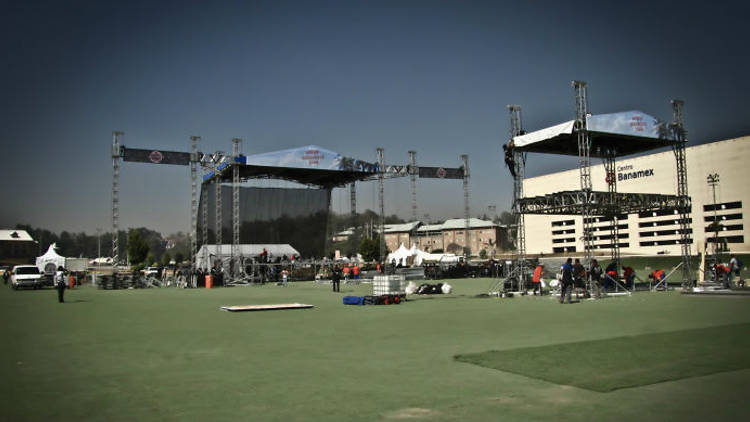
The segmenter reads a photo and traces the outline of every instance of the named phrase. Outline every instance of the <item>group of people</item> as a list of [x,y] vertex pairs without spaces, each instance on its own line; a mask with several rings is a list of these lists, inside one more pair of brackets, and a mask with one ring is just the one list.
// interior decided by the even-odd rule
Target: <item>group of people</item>
[[725,289],[730,289],[732,286],[732,281],[733,275],[738,276],[737,287],[744,287],[745,283],[741,276],[741,270],[744,264],[732,253],[728,265],[722,264],[715,264],[714,267],[715,277],[717,281],[721,280]]
[[[584,297],[589,297],[600,298],[602,290],[606,290],[614,287],[619,281],[616,262],[612,262],[603,270],[596,259],[591,259],[591,265],[588,270],[581,264],[580,259],[576,259],[568,258],[561,268],[562,272],[561,285],[560,303],[571,303],[571,294],[574,289],[582,289],[584,292]],[[623,266],[623,275],[624,287],[628,289],[633,289],[636,276],[634,269],[629,266]],[[535,292],[538,285],[538,280],[541,275],[541,268],[537,267],[539,272],[535,271],[532,280],[535,284]],[[661,280],[663,280],[663,270],[656,270],[652,275],[660,271]],[[590,281],[592,292],[588,292],[587,281]]]

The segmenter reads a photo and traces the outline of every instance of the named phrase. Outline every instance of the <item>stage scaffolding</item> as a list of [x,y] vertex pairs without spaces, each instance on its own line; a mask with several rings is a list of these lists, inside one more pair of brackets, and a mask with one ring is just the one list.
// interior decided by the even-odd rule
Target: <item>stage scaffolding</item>
[[[621,136],[616,133],[605,133],[600,127],[589,128],[587,124],[591,116],[588,110],[587,83],[582,81],[572,81],[575,94],[575,120],[538,131],[537,139],[547,138],[540,141],[524,142],[519,106],[509,106],[511,135],[509,144],[512,148],[515,166],[513,212],[517,225],[516,240],[517,250],[514,260],[514,267],[520,274],[513,273],[506,282],[516,279],[519,290],[525,291],[528,261],[525,249],[524,214],[555,215],[581,215],[583,222],[584,265],[588,268],[593,257],[595,223],[598,217],[613,222],[610,226],[610,257],[619,267],[620,251],[618,215],[668,209],[673,210],[679,215],[679,228],[682,264],[683,287],[693,287],[695,282],[691,264],[690,214],[691,202],[687,188],[687,169],[685,160],[686,132],[683,125],[682,113],[683,101],[672,100],[673,120],[668,126],[658,126],[658,137],[646,139],[635,136]],[[668,195],[641,193],[617,193],[616,158],[663,147],[669,147],[675,152],[677,185],[676,195]],[[580,190],[558,192],[540,196],[523,197],[524,169],[528,152],[546,153],[578,156]],[[602,159],[606,175],[607,191],[596,191],[592,190],[591,169],[591,155]]]

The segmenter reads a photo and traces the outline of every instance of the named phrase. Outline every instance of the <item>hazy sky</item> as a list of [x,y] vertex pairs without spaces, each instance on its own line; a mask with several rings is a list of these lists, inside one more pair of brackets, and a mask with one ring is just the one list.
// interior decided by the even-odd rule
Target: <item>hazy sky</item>
[[[500,210],[510,208],[511,181],[503,165],[500,146],[509,136],[507,104],[521,104],[525,129],[534,130],[574,118],[572,79],[588,81],[590,111],[600,113],[639,109],[665,120],[671,119],[670,98],[685,99],[685,121],[691,145],[750,134],[750,85],[746,3],[633,1],[578,3],[551,1],[398,1],[284,2],[32,1],[2,2],[0,20],[2,50],[0,119],[3,172],[0,228],[25,223],[56,230],[88,231],[111,227],[111,131],[123,130],[125,146],[188,151],[190,135],[202,135],[201,151],[231,150],[231,138],[243,137],[245,155],[312,144],[316,144],[348,156],[375,161],[375,147],[383,146],[387,163],[406,163],[408,150],[417,150],[418,164],[458,166],[460,153],[470,155],[472,215],[483,214],[492,203]],[[190,180],[188,167],[124,163],[121,169],[121,227],[146,226],[166,233],[189,229]],[[436,217],[463,216],[461,182],[419,181],[419,213]],[[409,179],[386,184],[386,212],[410,216]],[[572,161],[537,155],[529,157],[530,175],[572,167]],[[359,209],[374,208],[374,183],[360,185]],[[334,191],[334,211],[347,212],[346,194]]]

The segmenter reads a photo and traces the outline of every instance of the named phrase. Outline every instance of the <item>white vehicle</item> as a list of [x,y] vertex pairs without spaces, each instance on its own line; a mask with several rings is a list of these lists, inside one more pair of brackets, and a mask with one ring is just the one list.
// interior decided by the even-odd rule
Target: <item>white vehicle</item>
[[30,287],[34,289],[41,288],[42,276],[38,268],[34,265],[18,265],[13,267],[11,274],[12,289],[17,289],[20,287]]
[[151,276],[152,277],[158,278],[160,277],[161,269],[158,267],[147,267],[142,271],[145,277],[147,278]]

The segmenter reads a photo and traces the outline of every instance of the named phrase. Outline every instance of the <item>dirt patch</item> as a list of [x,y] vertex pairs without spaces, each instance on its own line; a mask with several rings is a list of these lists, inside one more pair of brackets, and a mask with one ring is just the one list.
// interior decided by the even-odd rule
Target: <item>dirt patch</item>
[[428,418],[436,416],[438,412],[434,410],[422,408],[403,408],[386,414],[386,418],[391,419],[404,420],[408,420]]

